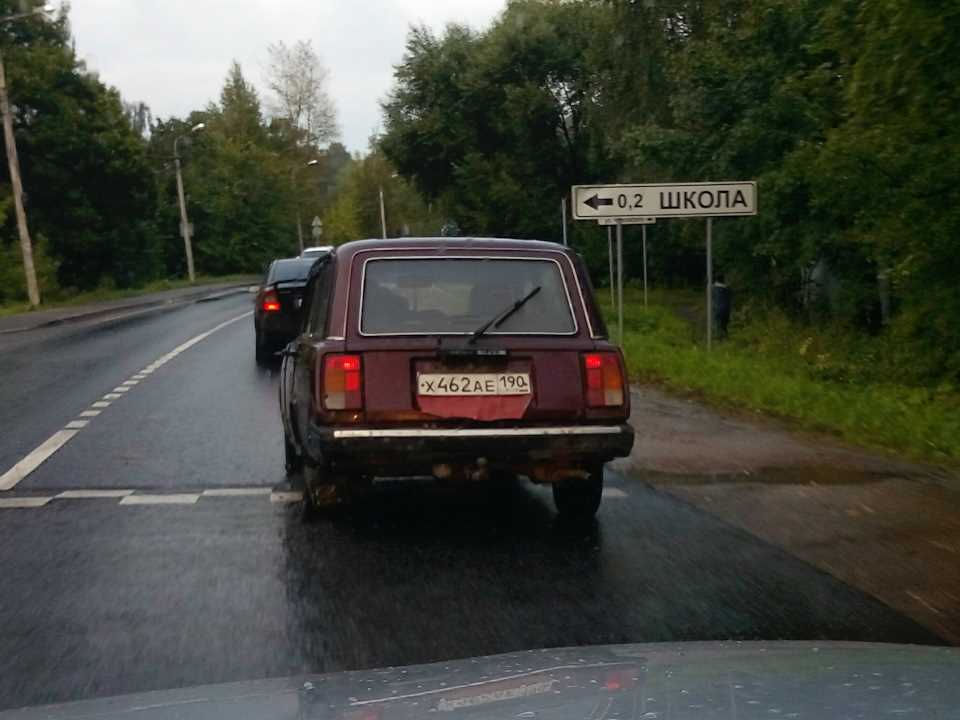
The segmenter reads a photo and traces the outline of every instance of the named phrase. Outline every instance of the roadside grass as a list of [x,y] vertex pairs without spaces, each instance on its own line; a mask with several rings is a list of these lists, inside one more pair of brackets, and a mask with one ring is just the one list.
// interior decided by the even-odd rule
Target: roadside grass
[[[886,349],[881,339],[859,336],[834,328],[818,330],[796,322],[778,313],[763,313],[748,308],[733,320],[729,340],[715,344],[711,353],[705,349],[703,303],[699,294],[679,291],[651,292],[649,309],[643,309],[641,292],[629,287],[625,291],[625,338],[622,344],[631,378],[696,395],[713,403],[753,410],[788,419],[807,429],[835,434],[853,443],[895,451],[919,460],[956,464],[960,457],[960,392],[949,382],[932,387],[898,380],[881,357]],[[604,290],[597,291],[612,337],[616,339],[616,315]]]
[[[72,293],[58,289],[50,293],[49,297],[44,296],[42,305],[39,309],[44,310],[126,298],[167,290],[186,288],[192,285],[187,279],[163,279],[150,282],[138,288],[119,289],[112,287],[101,287],[93,290],[77,293]],[[221,276],[197,276],[194,285],[250,281],[252,285],[257,282],[256,276],[248,274],[234,274]],[[29,304],[24,302],[0,303],[0,317],[32,311]]]

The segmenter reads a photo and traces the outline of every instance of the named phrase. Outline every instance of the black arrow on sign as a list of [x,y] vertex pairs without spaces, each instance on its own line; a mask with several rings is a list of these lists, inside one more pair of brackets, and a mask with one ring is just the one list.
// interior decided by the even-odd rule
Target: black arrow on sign
[[601,198],[596,194],[584,201],[584,204],[596,211],[599,206],[613,206],[613,198]]

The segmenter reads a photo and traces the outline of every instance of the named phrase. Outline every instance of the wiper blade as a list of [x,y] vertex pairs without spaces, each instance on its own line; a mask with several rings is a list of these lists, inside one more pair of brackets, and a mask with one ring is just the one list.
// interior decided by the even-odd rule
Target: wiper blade
[[468,342],[472,344],[489,330],[491,326],[498,327],[521,308],[525,304],[541,291],[541,286],[537,286],[524,296],[496,315],[490,320],[473,332],[471,337]]

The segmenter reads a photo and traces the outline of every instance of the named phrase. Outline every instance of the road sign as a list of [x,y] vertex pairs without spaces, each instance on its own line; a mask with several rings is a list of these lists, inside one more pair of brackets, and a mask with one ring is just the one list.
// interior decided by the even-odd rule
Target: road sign
[[321,219],[316,215],[311,222],[311,231],[313,239],[318,239],[322,236],[323,230],[323,224]]
[[572,188],[574,218],[581,220],[595,220],[600,218],[749,216],[757,213],[756,182],[710,182],[706,183],[684,183],[621,185],[579,185]]
[[628,225],[647,225],[656,223],[656,217],[630,217],[626,218],[612,217],[605,217],[603,218],[598,218],[597,221],[598,225],[605,226],[611,226],[619,224]]

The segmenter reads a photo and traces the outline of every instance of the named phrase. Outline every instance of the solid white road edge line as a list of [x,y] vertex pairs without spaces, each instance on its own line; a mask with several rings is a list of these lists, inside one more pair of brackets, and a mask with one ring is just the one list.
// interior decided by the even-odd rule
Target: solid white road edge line
[[[80,429],[63,429],[56,432],[12,467],[0,476],[0,492],[11,490],[45,461],[67,443],[78,433]],[[168,355],[172,357],[197,344],[219,330],[252,315],[254,311],[249,311],[217,325],[209,330],[194,337],[177,347]],[[91,408],[107,408],[111,403],[100,400],[91,404]],[[104,395],[104,399],[115,399],[123,396],[111,394]]]
[[119,505],[155,505],[178,504],[196,504],[200,496],[199,493],[178,493],[176,494],[154,495],[129,495],[121,499]]
[[240,496],[257,496],[270,494],[273,490],[269,487],[253,487],[249,488],[216,488],[203,490],[202,495],[207,496],[219,496],[223,497]]

